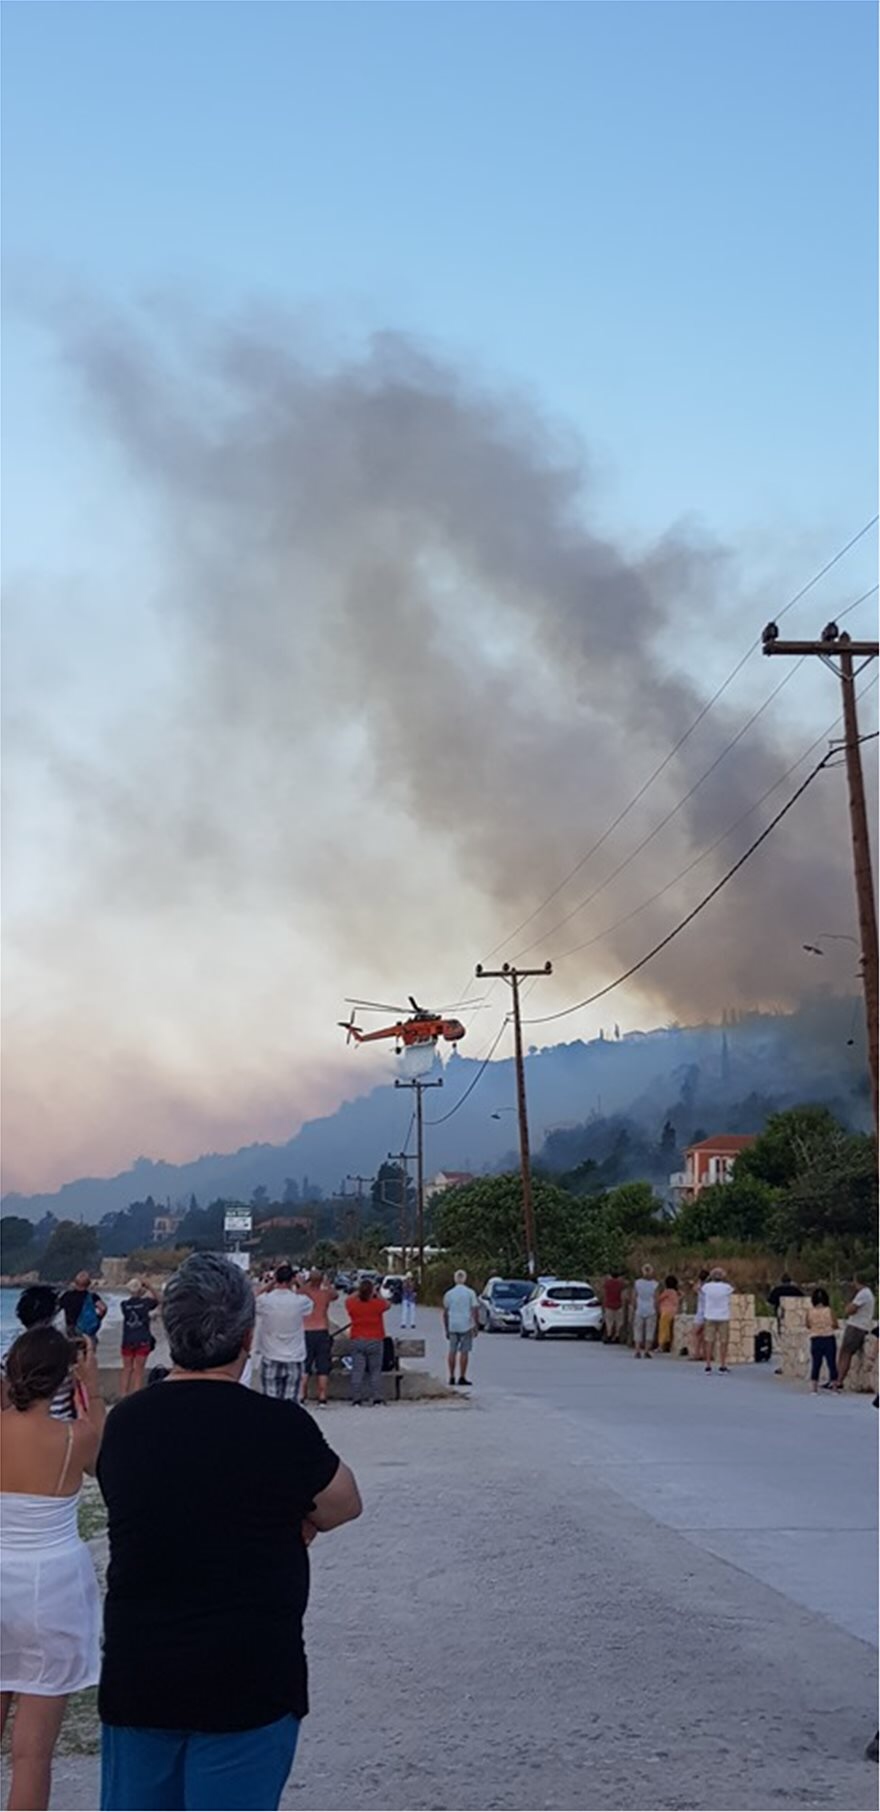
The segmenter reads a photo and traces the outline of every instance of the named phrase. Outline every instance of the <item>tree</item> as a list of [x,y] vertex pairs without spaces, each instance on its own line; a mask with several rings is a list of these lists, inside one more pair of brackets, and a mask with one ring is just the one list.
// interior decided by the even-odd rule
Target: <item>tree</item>
[[39,1265],[41,1279],[53,1283],[67,1283],[80,1269],[93,1274],[100,1266],[100,1254],[96,1228],[63,1220],[55,1227]]
[[825,1161],[832,1153],[840,1151],[849,1135],[825,1106],[807,1105],[776,1113],[771,1116],[755,1145],[738,1156],[735,1168],[736,1177],[750,1175],[772,1186],[786,1186],[816,1162]]
[[602,1210],[604,1223],[607,1228],[617,1228],[622,1234],[633,1237],[657,1231],[664,1206],[655,1195],[649,1183],[638,1181],[630,1181],[615,1188],[605,1197]]
[[13,1274],[23,1272],[31,1267],[36,1254],[33,1224],[24,1217],[13,1215],[7,1215],[0,1218],[0,1261],[5,1272]]
[[300,1191],[298,1182],[296,1178],[287,1178],[285,1180],[282,1200],[284,1205],[290,1205],[299,1203],[300,1199]]
[[776,1209],[777,1192],[757,1178],[735,1176],[731,1183],[711,1185],[705,1188],[692,1200],[683,1204],[674,1221],[675,1237],[683,1242],[698,1244],[711,1238],[724,1237],[739,1241],[774,1243],[771,1236]]
[[415,1188],[402,1165],[391,1161],[385,1161],[380,1166],[371,1188],[372,1205],[383,1226],[398,1231],[405,1198],[407,1209],[415,1205]]
[[257,1213],[264,1212],[270,1207],[270,1201],[269,1192],[266,1186],[262,1185],[258,1185],[254,1189],[251,1196],[250,1204]]
[[334,1273],[338,1268],[340,1260],[339,1248],[334,1242],[327,1240],[321,1240],[316,1243],[312,1250],[311,1257],[311,1262],[314,1267],[325,1272]]
[[659,1144],[659,1150],[662,1161],[668,1169],[672,1168],[677,1157],[678,1149],[676,1129],[671,1120],[667,1118],[662,1129]]
[[[524,1275],[527,1270],[521,1176],[516,1173],[478,1179],[442,1194],[437,1213],[437,1235],[440,1243],[458,1255],[472,1258],[476,1268],[497,1269],[502,1275]],[[580,1205],[562,1189],[540,1177],[533,1178],[533,1197],[537,1245],[541,1267],[562,1273],[577,1263],[578,1250],[583,1249],[584,1219]]]

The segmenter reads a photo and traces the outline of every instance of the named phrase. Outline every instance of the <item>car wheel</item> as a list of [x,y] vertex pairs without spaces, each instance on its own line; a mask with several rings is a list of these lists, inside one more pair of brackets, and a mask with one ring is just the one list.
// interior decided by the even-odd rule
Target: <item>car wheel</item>
[[576,1332],[576,1337],[578,1341],[583,1341],[586,1337],[586,1331],[578,1330]]
[[590,1331],[590,1337],[592,1341],[596,1342],[601,1339],[601,1329],[595,1329]]
[[534,1326],[534,1331],[536,1340],[542,1341],[546,1338],[545,1331],[540,1326],[536,1318]]
[[529,1331],[522,1323],[520,1326],[520,1338],[527,1341],[529,1337]]

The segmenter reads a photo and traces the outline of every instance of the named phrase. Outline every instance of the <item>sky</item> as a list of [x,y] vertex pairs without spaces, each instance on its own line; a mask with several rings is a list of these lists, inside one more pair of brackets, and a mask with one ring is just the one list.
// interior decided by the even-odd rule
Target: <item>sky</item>
[[[346,1049],[337,1026],[346,996],[454,1002],[489,955],[558,962],[539,999],[549,1013],[596,990],[649,947],[785,801],[785,786],[756,803],[833,723],[838,700],[825,670],[788,671],[756,654],[618,829],[603,835],[781,605],[871,520],[876,499],[876,10],[868,4],[375,4],[347,5],[22,5],[5,9],[3,81],[4,1055],[4,1186],[29,1190],[119,1169],[141,1152],[171,1160],[277,1137],[393,1071],[387,1055]],[[790,1004],[810,986],[800,943],[853,927],[841,793],[831,777],[669,955],[599,1006],[533,1031],[534,1042],[718,1014],[729,1004]],[[877,535],[870,531],[790,614],[790,633],[811,635],[875,584]],[[497,990],[468,1027],[469,1053],[487,1048],[502,1020]],[[845,944],[836,946],[830,985],[852,985]],[[784,678],[784,689],[725,757],[723,751]],[[848,626],[872,633],[875,599],[865,599]]]

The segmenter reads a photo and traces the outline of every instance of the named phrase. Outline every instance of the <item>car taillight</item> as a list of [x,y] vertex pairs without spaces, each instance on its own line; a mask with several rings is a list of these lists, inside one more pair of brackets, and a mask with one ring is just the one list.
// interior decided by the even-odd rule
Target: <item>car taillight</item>
[[541,1300],[540,1306],[547,1308],[554,1308],[562,1305],[554,1299],[545,1298]]

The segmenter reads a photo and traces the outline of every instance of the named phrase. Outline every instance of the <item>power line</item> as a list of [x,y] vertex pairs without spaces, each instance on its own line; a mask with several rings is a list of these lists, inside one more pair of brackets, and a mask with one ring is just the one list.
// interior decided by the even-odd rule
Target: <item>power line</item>
[[[841,720],[840,713],[824,732],[813,741],[764,793],[667,883],[639,905],[588,939],[554,956],[554,962],[560,962],[589,948],[629,922],[665,895],[711,854],[787,780],[833,732]],[[860,701],[878,684],[877,676],[858,694]]]
[[672,930],[638,961],[617,978],[585,999],[551,1014],[526,1021],[530,1026],[549,1023],[595,1003],[640,971],[664,949],[699,915],[745,864],[797,802],[829,762],[830,753],[815,767],[776,815],[738,860],[704,897]]
[[[593,891],[574,906],[547,932],[541,934],[541,941],[553,936],[599,896],[636,858],[672,820],[738,743],[784,688],[787,679],[794,677],[798,667],[793,667],[738,731],[687,791],[641,841]],[[527,952],[519,951],[516,961]],[[533,949],[538,940],[526,948]]]
[[[564,878],[531,913],[526,916],[511,933],[501,939],[490,953],[490,957],[509,944],[551,904],[632,811],[667,767],[732,683],[761,642],[759,636],[749,647],[688,727],[634,795]],[[837,553],[794,594],[776,615],[778,621],[789,612],[878,523],[880,515],[875,514]]]
[[[569,912],[530,946],[517,953],[517,961],[535,947],[536,943],[554,935],[597,898],[662,831],[693,796],[767,709],[784,687],[785,680],[772,691],[686,792],[655,826],[599,885],[587,896],[571,908]],[[879,589],[876,584],[837,615],[840,621]],[[802,662],[798,662],[786,677],[793,677]]]
[[506,1014],[485,1057],[482,1062],[477,1074],[472,1080],[462,1095],[449,1111],[439,1118],[426,1121],[426,1125],[435,1126],[442,1125],[454,1115],[470,1096],[481,1079],[493,1056],[496,1048],[509,1021],[510,1015]]

